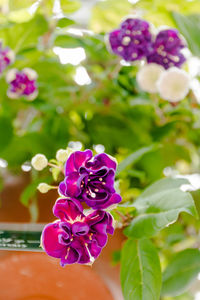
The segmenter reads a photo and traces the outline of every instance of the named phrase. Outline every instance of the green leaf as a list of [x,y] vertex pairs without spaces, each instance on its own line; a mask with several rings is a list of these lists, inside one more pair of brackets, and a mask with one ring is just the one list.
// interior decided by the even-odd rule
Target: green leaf
[[135,163],[142,158],[143,155],[149,152],[156,150],[161,146],[154,144],[147,147],[144,147],[134,152],[126,158],[120,163],[119,164],[117,170],[117,175],[127,167],[132,164]]
[[146,239],[136,241],[129,239],[125,244],[122,250],[121,269],[121,280],[122,288],[125,300],[160,300],[161,280],[161,271],[159,259],[157,251],[152,242]]
[[20,201],[23,205],[27,207],[29,204],[31,199],[35,196],[37,191],[37,187],[41,182],[50,183],[52,179],[50,178],[52,177],[50,177],[44,178],[38,178],[31,182],[23,191],[20,197]]
[[78,10],[80,7],[81,6],[80,1],[76,0],[60,0],[62,11],[67,14],[72,13]]
[[92,29],[96,32],[109,31],[118,26],[121,19],[125,16],[131,12],[131,3],[130,3],[126,0],[107,0],[105,1],[98,1],[96,5],[94,7],[92,11],[92,17],[90,23]]
[[81,41],[82,40],[78,37],[67,35],[59,35],[55,38],[54,45],[57,46],[65,48],[71,48],[80,47],[82,45]]
[[186,212],[194,216],[197,216],[196,208],[195,208],[193,199],[190,193],[181,191],[181,186],[189,183],[186,179],[174,178],[166,178],[156,182],[146,189],[133,204],[133,205],[137,210],[138,215],[124,231],[127,236],[134,238],[141,238],[154,236],[158,232],[165,227],[176,221],[178,217],[181,212]]
[[4,150],[9,144],[11,142],[13,135],[13,127],[10,119],[4,116],[1,116],[0,119],[0,151]]
[[59,19],[59,22],[58,20],[57,26],[62,28],[65,27],[72,25],[75,23],[74,21],[68,18],[64,17],[64,18]]
[[36,0],[25,0],[27,1],[21,0],[9,0],[9,7],[10,11],[21,9],[30,7],[30,6],[36,2]]
[[36,193],[37,187],[39,184],[40,183],[44,181],[40,179],[38,179],[32,182],[25,188],[20,197],[20,201],[24,206],[28,206],[31,199]]
[[187,41],[189,47],[193,54],[197,56],[200,56],[200,41],[199,37],[200,27],[200,15],[195,14],[187,16],[185,16],[175,12],[174,13],[173,11],[172,16],[176,24],[180,31],[183,35]]
[[52,168],[52,176],[55,182],[56,180],[57,182],[60,173],[60,169],[55,167],[56,168]]
[[8,17],[9,21],[13,22],[18,23],[26,22],[32,19],[33,18],[33,14],[32,16],[27,9],[19,9],[21,10],[11,11],[8,15]]
[[[38,14],[32,19],[28,22],[21,23],[14,24],[16,23],[11,23],[11,26],[7,27],[0,31],[0,38],[2,38],[7,46],[9,46],[17,53],[27,48],[33,47],[35,48],[38,43],[39,39],[39,37],[43,35],[44,33],[48,31],[48,23],[46,19],[41,15]],[[12,33],[14,32],[15,34]]]
[[170,0],[166,1],[160,0],[142,0],[138,1],[135,1],[134,9],[138,10],[138,9],[143,11],[143,18],[151,22],[156,26],[161,26],[164,24],[168,26],[174,27],[174,23],[172,18],[171,16],[171,12],[174,11],[185,14],[199,12],[200,8],[200,1],[198,0],[187,1],[185,0]]
[[187,249],[185,250],[180,252],[175,255],[169,263],[169,264],[166,268],[163,274],[163,279],[162,294],[165,295],[172,296],[176,296],[181,294],[187,290],[191,284],[196,278],[198,274],[200,271],[200,253],[199,249]]

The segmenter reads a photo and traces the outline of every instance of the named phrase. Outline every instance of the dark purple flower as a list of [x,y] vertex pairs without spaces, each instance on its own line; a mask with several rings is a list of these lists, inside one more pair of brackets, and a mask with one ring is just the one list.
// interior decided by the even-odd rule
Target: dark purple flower
[[141,59],[145,57],[150,53],[152,45],[152,36],[149,30],[149,23],[143,20],[135,18],[129,18],[122,22],[120,28],[111,32],[109,35],[109,43],[111,48],[114,53],[122,57],[126,61],[133,61]]
[[10,85],[10,87],[7,93],[9,98],[14,98],[12,99],[18,98],[23,96],[27,98],[29,100],[34,100],[36,97],[38,93],[36,82],[37,77],[37,73],[33,70],[29,68],[25,68],[21,71],[16,70],[18,69],[13,69],[8,72],[6,76],[7,81]]
[[94,209],[104,209],[108,207],[121,201],[120,195],[115,192],[114,186],[114,182],[116,167],[115,161],[110,158],[107,154],[103,153],[97,155],[93,157],[92,150],[86,150],[84,151],[77,151],[71,154],[67,161],[65,165],[65,179],[60,183],[59,187],[59,191],[61,195],[78,199],[79,201],[83,201],[90,207]]
[[148,63],[156,63],[161,65],[166,69],[167,69],[174,66],[179,67],[184,63],[186,59],[185,58],[181,51],[185,46],[184,42],[183,41],[179,36],[178,30],[174,29],[166,29],[168,30],[164,30],[160,31],[156,37],[155,41],[153,44],[153,49],[151,53],[147,56],[147,59]]
[[100,210],[95,211],[86,216],[83,213],[83,209],[79,201],[72,199],[58,199],[53,208],[53,212],[56,217],[60,219],[55,222],[46,225],[42,233],[41,240],[42,246],[48,255],[61,259],[61,266],[65,266],[67,264],[79,263],[84,264],[92,263],[99,255],[102,249],[107,244],[107,234],[113,234],[114,230],[112,223],[113,221],[112,216],[107,212]]
[[3,48],[1,42],[0,44],[0,73],[2,73],[6,67],[12,63],[13,63],[15,55],[14,54],[14,53],[9,47]]

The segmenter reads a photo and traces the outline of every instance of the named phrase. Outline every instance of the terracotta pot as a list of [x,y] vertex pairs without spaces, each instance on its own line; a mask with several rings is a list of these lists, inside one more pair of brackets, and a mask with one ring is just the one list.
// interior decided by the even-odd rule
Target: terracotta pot
[[[28,184],[30,180],[28,173],[23,173],[18,176],[11,176],[10,174],[6,176],[5,181],[4,188],[0,195],[1,200],[0,217],[0,222],[30,222],[30,216],[28,208],[21,204],[20,199],[21,194],[24,189]],[[43,223],[50,222],[55,219],[52,213],[52,208],[54,203],[58,196],[58,193],[55,191],[51,191],[46,194],[42,194],[38,192],[37,197],[38,195],[38,205],[39,215],[38,222]]]
[[[32,263],[34,259],[40,261],[42,266],[42,261],[44,260],[45,268],[48,270],[53,269],[49,272],[54,273],[53,265],[57,273],[68,274],[71,272],[78,273],[78,279],[84,278],[86,272],[90,276],[92,282],[92,276],[94,276],[94,283],[98,279],[101,284],[111,298],[98,297],[90,298],[80,298],[80,299],[113,299],[106,288],[107,285],[115,300],[124,300],[121,292],[119,276],[119,266],[113,266],[111,262],[112,252],[120,249],[124,238],[121,231],[116,230],[114,235],[109,237],[108,243],[102,252],[100,256],[93,265],[92,269],[86,266],[81,266],[75,265],[62,269],[59,264],[58,260],[52,260],[45,254],[16,254],[11,258],[21,262],[29,268],[28,257]],[[0,210],[0,222],[10,222],[14,223],[19,222],[30,222],[30,215],[28,209],[20,203],[20,195],[24,188],[29,183],[29,178],[27,174],[21,174],[23,175],[13,178],[9,178],[6,183],[5,187],[0,196],[2,203]],[[38,193],[39,217],[39,222],[46,223],[56,220],[55,219],[52,213],[52,207],[58,195],[56,191],[52,191],[46,194],[42,194]],[[9,261],[9,256],[6,260],[0,261],[0,270],[2,270],[2,263],[9,265],[13,265]],[[13,300],[18,299],[23,300],[20,298],[1,298],[1,292],[0,294],[0,300]],[[73,278],[72,287],[76,285],[77,281],[75,275]],[[3,277],[12,278],[12,283],[16,280],[10,275],[6,275],[7,273]],[[70,298],[65,296],[62,300],[66,300],[79,299],[77,298]],[[28,300],[28,299],[33,300],[41,298],[22,298]],[[2,284],[2,275],[0,276],[0,288]],[[35,269],[35,277],[39,276],[36,271],[40,269]],[[60,299],[61,298],[44,298],[44,297],[40,299]],[[99,294],[97,285],[96,295]],[[19,280],[21,280],[23,276],[19,275]],[[93,289],[96,289],[96,285],[93,284]],[[0,253],[0,258],[2,258],[2,250]],[[9,252],[5,252],[3,253],[7,256]],[[9,272],[11,267],[7,268]],[[16,279],[17,277],[17,273],[15,273]],[[39,281],[35,282],[39,285]],[[50,264],[49,269],[48,268],[48,264]],[[99,278],[96,273],[100,276]]]
[[0,263],[0,291],[1,289],[0,299],[5,300],[95,300],[114,300],[110,292],[102,280],[91,267],[78,265],[68,266],[64,268],[60,267],[57,260],[49,257],[43,253],[20,253],[14,252],[1,257]]

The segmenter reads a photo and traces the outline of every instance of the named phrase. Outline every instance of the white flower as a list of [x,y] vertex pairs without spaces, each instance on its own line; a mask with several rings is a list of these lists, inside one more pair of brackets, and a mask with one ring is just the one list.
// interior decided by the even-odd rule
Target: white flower
[[190,83],[189,75],[185,71],[175,67],[173,67],[162,73],[157,83],[158,90],[162,98],[169,101],[170,102],[177,102],[185,98],[189,91],[189,87]]
[[45,183],[40,183],[37,188],[41,193],[47,193],[51,188],[51,186]]
[[16,75],[18,71],[16,68],[12,68],[14,69],[10,69],[6,74],[6,79],[7,83],[9,83],[16,79]]
[[32,101],[36,98],[38,94],[38,90],[35,90],[33,93],[27,96],[26,95],[26,99],[29,101]]
[[56,153],[56,159],[61,162],[65,162],[67,159],[69,155],[69,151],[64,149],[59,149]]
[[8,89],[7,94],[8,98],[15,99],[19,98],[18,94],[14,92],[12,92],[9,90]]
[[36,155],[32,158],[31,163],[34,169],[38,170],[39,171],[43,170],[48,164],[48,161],[46,157],[44,157],[46,156],[42,154],[38,154]]
[[38,76],[38,75],[36,71],[30,68],[24,68],[22,71],[28,76],[29,80],[36,80]]
[[13,63],[15,59],[15,55],[14,51],[10,50],[9,50],[6,55],[10,60],[10,63]]
[[151,64],[147,64],[142,67],[137,74],[136,78],[139,85],[141,89],[147,92],[152,93],[156,93],[157,91],[157,86],[156,84],[160,76],[164,71],[164,69],[163,67],[159,65],[154,63],[149,63]]

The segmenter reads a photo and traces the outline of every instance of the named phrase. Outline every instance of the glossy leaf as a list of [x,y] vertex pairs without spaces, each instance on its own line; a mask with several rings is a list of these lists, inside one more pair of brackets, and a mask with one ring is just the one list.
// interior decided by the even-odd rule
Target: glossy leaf
[[190,214],[195,216],[197,215],[196,210],[193,199],[190,193],[181,191],[181,186],[185,185],[190,183],[185,179],[171,178],[167,178],[158,181],[146,189],[138,198],[132,205],[137,209],[138,215],[124,231],[127,236],[134,238],[138,238],[149,237],[153,236],[165,227],[175,222],[181,212],[186,212]]
[[157,251],[154,245],[149,240],[145,239],[136,241],[129,239],[125,244],[122,250],[121,269],[121,280],[122,288],[125,300],[160,300],[161,278],[161,272],[159,259]]
[[160,145],[151,145],[147,147],[144,147],[136,151],[130,155],[121,162],[119,164],[117,170],[117,174],[118,174],[129,166],[141,159],[143,155],[149,152],[156,150],[159,146]]
[[176,23],[176,24],[180,31],[183,35],[187,41],[188,45],[188,46],[194,55],[199,56],[200,56],[200,41],[199,37],[200,25],[200,15],[195,14],[193,15],[185,16],[180,14],[176,12],[175,12],[171,14],[173,18]]
[[64,18],[59,19],[59,22],[58,20],[57,26],[62,28],[65,27],[72,25],[75,23],[74,21],[68,18],[64,17]]
[[181,294],[189,288],[189,287],[196,278],[198,274],[200,271],[200,250],[198,249],[187,249],[183,251],[176,254],[169,263],[168,265],[164,271],[163,275],[163,279],[162,294],[165,295],[172,296],[176,296]]

